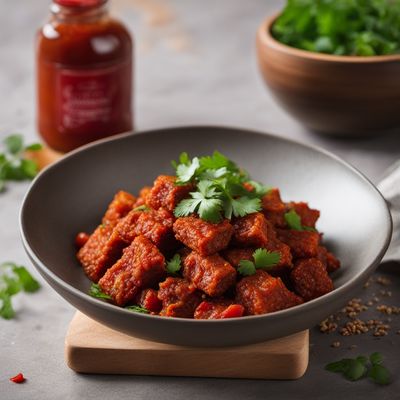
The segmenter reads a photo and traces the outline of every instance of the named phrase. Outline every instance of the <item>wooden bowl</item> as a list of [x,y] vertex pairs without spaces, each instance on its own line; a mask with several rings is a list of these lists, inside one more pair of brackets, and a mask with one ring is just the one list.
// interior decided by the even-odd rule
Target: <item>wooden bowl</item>
[[265,82],[280,104],[295,118],[310,129],[323,133],[340,135],[349,134],[357,135],[392,129],[400,126],[400,55],[362,57],[358,56],[337,56],[311,52],[294,48],[278,42],[271,34],[271,28],[277,16],[272,16],[263,22],[257,31],[257,54],[259,67]]

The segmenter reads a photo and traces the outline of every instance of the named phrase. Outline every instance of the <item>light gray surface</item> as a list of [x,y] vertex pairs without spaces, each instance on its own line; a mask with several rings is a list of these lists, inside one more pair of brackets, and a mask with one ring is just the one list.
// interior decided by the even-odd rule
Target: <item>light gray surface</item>
[[[388,136],[361,140],[342,140],[323,138],[308,133],[279,109],[264,88],[257,71],[254,53],[254,38],[256,29],[264,16],[278,9],[282,1],[242,0],[197,1],[193,0],[164,1],[176,15],[168,24],[152,26],[149,22],[150,15],[139,0],[114,0],[114,9],[135,33],[137,45],[137,63],[135,97],[138,129],[198,123],[236,125],[270,132],[323,146],[346,159],[376,182],[387,167],[400,156],[400,131]],[[313,331],[310,366],[303,380],[292,382],[264,382],[170,378],[95,376],[79,376],[70,371],[63,362],[63,337],[74,310],[45,284],[40,292],[30,297],[22,295],[15,300],[18,317],[11,321],[0,320],[0,400],[37,399],[86,399],[111,398],[152,399],[157,398],[180,399],[186,398],[197,399],[213,398],[234,399],[296,398],[308,398],[318,395],[320,399],[346,398],[359,399],[373,398],[396,399],[400,390],[398,381],[386,388],[376,387],[368,382],[350,383],[323,371],[323,364],[351,353],[344,347],[335,350],[328,346],[334,338]],[[23,132],[32,141],[36,136],[34,122],[33,38],[36,29],[45,20],[48,0],[0,0],[0,91],[2,102],[0,109],[0,137],[15,131]],[[19,238],[17,222],[20,202],[27,188],[26,184],[10,185],[6,194],[0,195],[0,260],[13,260],[26,264],[33,270],[24,254]],[[382,351],[388,358],[392,369],[399,371],[399,336],[392,333],[390,337],[375,342],[371,337],[349,338],[345,343],[360,343],[356,354],[375,350]],[[18,386],[9,382],[7,378],[21,370],[29,379],[26,384]],[[190,42],[186,51],[178,50],[185,40]]]

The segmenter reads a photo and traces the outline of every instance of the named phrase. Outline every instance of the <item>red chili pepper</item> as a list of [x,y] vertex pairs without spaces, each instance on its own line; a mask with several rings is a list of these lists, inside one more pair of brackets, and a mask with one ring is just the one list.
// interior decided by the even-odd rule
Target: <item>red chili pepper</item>
[[22,373],[20,373],[15,376],[11,378],[10,377],[10,381],[11,381],[15,383],[23,383],[25,380],[25,378]]

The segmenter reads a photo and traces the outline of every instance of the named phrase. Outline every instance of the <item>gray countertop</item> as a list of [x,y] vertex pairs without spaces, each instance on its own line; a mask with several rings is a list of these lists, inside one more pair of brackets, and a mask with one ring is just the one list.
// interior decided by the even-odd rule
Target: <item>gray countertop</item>
[[[141,130],[166,126],[202,124],[230,125],[256,129],[324,147],[347,160],[376,183],[386,168],[400,156],[400,140],[397,132],[365,139],[350,140],[321,137],[306,131],[279,108],[263,85],[256,66],[254,41],[256,28],[265,16],[279,9],[283,1],[241,0],[198,1],[192,0],[113,0],[112,6],[114,13],[124,20],[136,37],[135,103],[136,127]],[[79,375],[68,369],[63,359],[63,343],[66,329],[75,310],[42,281],[43,289],[31,296],[20,295],[14,300],[18,317],[10,321],[0,320],[0,400],[37,399],[117,399],[121,398],[142,399],[203,399],[207,398],[234,399],[297,398],[333,399],[339,397],[357,399],[375,398],[386,399],[400,398],[399,378],[387,387],[378,387],[367,381],[351,383],[323,370],[325,363],[347,356],[380,351],[387,357],[387,364],[398,376],[400,353],[399,317],[394,317],[390,335],[378,341],[369,334],[356,337],[343,338],[338,335],[323,335],[316,328],[312,330],[309,368],[304,377],[296,382],[151,377]],[[36,140],[34,88],[34,33],[44,21],[48,12],[48,0],[0,0],[0,90],[2,102],[0,110],[0,138],[17,131],[24,133],[30,142]],[[33,270],[21,246],[18,229],[18,210],[28,184],[9,184],[7,192],[0,195],[0,261],[13,260],[26,265]],[[380,270],[379,274],[389,274],[393,282],[393,296],[389,303],[400,305],[399,278],[393,265]],[[7,379],[21,370],[29,380],[23,385],[12,384]],[[336,339],[343,344],[337,349],[329,346]],[[350,350],[351,344],[357,344],[358,348]],[[372,294],[361,293],[365,299]]]

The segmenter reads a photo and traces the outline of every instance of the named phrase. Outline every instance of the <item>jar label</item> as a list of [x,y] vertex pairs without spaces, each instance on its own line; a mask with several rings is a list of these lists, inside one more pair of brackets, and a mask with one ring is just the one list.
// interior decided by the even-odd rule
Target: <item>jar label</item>
[[71,69],[59,69],[56,77],[57,83],[57,116],[59,131],[78,134],[82,131],[90,131],[103,128],[111,123],[119,123],[126,119],[131,114],[130,103],[131,79],[126,79],[130,74],[131,63],[126,63],[107,68],[91,70]]

